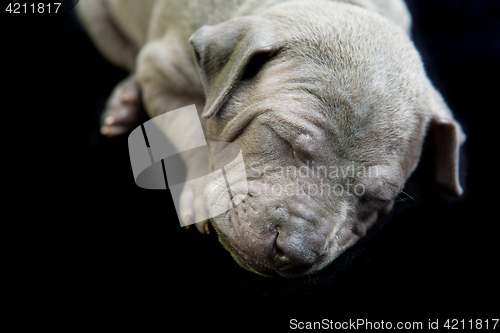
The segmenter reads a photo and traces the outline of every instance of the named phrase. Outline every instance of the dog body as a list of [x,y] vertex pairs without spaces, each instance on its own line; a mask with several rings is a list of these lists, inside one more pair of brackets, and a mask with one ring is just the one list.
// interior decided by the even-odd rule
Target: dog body
[[[316,272],[328,264],[364,234],[380,215],[391,209],[395,198],[418,163],[424,139],[430,127],[435,133],[437,149],[436,181],[451,192],[460,195],[462,191],[458,179],[458,148],[466,138],[442,98],[427,78],[419,55],[409,38],[411,19],[404,3],[400,0],[300,1],[270,0],[266,1],[240,0],[182,1],[86,0],[77,7],[83,23],[99,49],[112,62],[129,70],[132,76],[121,85],[136,85],[142,92],[142,98],[150,118],[195,103],[208,141],[233,142],[241,148],[245,162],[248,196],[237,206],[210,221],[221,241],[241,266],[264,275],[279,275],[289,277]],[[194,188],[185,188],[181,196],[181,212],[184,222],[188,224],[203,210],[219,205],[231,206],[216,182],[206,184],[206,193]],[[168,123],[165,132],[178,151],[183,151],[183,143],[175,133],[190,133],[192,125],[179,117]],[[205,165],[197,155],[185,155],[190,180],[208,172],[196,166]],[[227,169],[228,177],[236,181],[243,176]],[[213,156],[224,155],[224,151],[212,151]],[[206,222],[198,225],[201,231],[206,231]]]

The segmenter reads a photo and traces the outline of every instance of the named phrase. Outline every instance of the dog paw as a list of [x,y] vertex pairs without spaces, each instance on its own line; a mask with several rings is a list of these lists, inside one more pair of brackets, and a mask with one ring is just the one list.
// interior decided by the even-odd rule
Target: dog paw
[[115,137],[127,133],[138,125],[143,118],[145,114],[142,104],[140,89],[134,76],[130,76],[118,84],[113,91],[106,104],[105,110],[101,117],[101,133],[108,137]]
[[[205,234],[210,234],[211,230],[210,223],[208,219],[208,212],[206,206],[206,201],[203,186],[195,186],[186,184],[180,196],[180,216],[187,230],[193,224],[200,233]],[[193,223],[197,221],[200,222]]]

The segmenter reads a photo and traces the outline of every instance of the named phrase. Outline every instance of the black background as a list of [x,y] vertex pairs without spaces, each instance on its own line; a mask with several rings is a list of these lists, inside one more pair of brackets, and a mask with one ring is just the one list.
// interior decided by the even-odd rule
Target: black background
[[[0,284],[9,308],[24,315],[17,325],[29,323],[42,327],[71,328],[85,326],[110,329],[127,328],[134,322],[141,331],[162,330],[178,322],[184,327],[288,328],[290,318],[307,321],[324,319],[421,320],[425,323],[438,318],[483,319],[499,317],[498,258],[497,158],[500,39],[500,2],[493,0],[457,1],[407,0],[414,22],[414,41],[422,56],[429,75],[461,122],[469,138],[462,152],[461,175],[466,194],[458,199],[450,198],[430,184],[433,146],[430,139],[421,164],[405,190],[415,199],[397,203],[392,213],[380,221],[365,238],[317,275],[295,280],[262,277],[240,269],[218,242],[215,235],[205,236],[179,228],[168,191],[148,191],[136,187],[131,171],[126,138],[110,141],[99,134],[98,117],[114,85],[128,74],[109,64],[100,56],[84,33],[73,24],[67,15],[2,14],[0,35],[1,41],[3,140],[4,197],[0,239],[0,268],[6,280]],[[138,320],[138,313],[149,315]]]

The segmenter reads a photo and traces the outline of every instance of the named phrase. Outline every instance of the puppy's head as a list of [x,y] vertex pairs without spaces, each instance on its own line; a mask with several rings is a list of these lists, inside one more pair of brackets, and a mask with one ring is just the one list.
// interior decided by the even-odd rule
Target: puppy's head
[[[228,167],[226,176],[233,189],[246,180],[248,195],[236,204],[227,198],[227,188],[216,182],[208,184],[206,190],[208,208],[224,206],[230,208],[227,212],[211,219],[222,243],[241,266],[261,274],[289,277],[312,273],[323,268],[364,235],[377,218],[391,209],[395,198],[418,163],[425,134],[431,126],[436,133],[438,151],[436,177],[438,183],[457,195],[462,194],[458,178],[458,149],[465,137],[443,101],[426,77],[418,52],[402,30],[381,16],[355,6],[336,3],[317,5],[302,2],[277,6],[258,16],[245,16],[216,25],[203,27],[191,37],[201,78],[205,86],[206,100],[203,117],[207,118],[208,137],[216,141],[235,142],[242,150],[246,170]],[[228,152],[214,149],[211,156],[216,160]]]

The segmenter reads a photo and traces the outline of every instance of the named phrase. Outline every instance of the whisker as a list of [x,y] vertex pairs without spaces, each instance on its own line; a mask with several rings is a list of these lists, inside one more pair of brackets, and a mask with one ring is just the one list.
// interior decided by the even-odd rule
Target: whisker
[[416,201],[412,196],[407,193],[403,191],[399,192],[407,196],[407,198],[402,198],[398,193],[397,197],[400,200],[395,200],[396,203],[402,202],[406,204],[406,201],[412,200],[413,202],[417,202]]
[[417,201],[411,196],[407,193],[403,191],[400,192],[406,195],[406,196],[415,202]]

